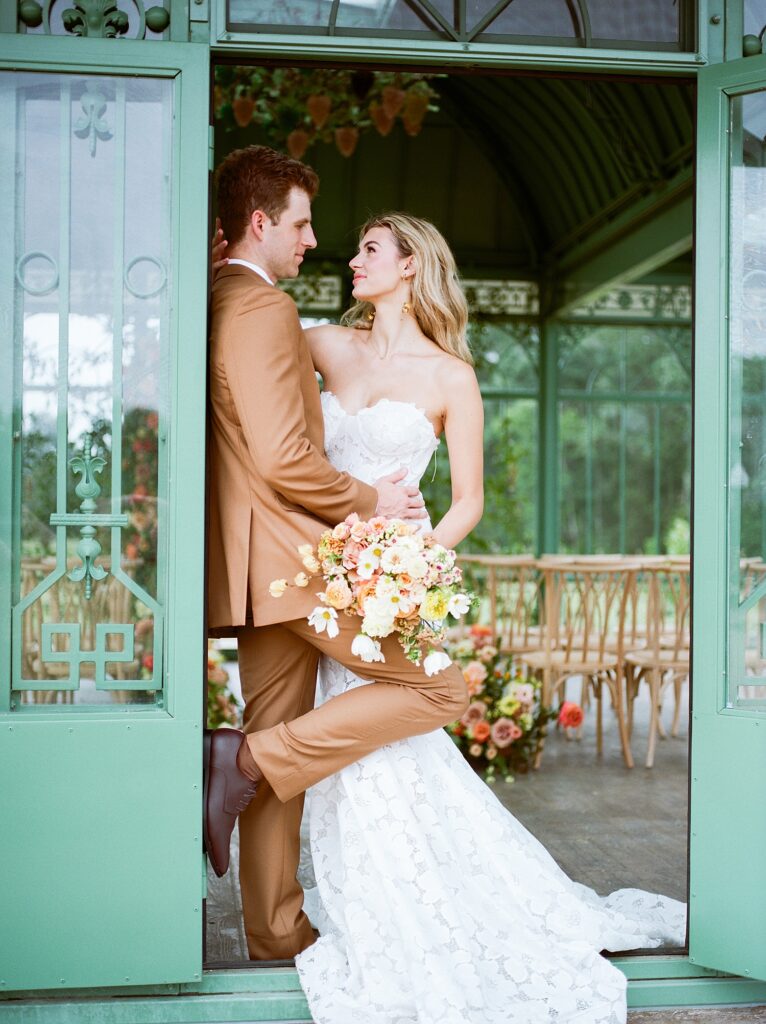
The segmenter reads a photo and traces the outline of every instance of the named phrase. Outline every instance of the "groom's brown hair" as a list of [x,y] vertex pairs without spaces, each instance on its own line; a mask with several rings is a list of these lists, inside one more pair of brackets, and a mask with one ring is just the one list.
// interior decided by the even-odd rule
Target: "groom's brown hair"
[[224,234],[231,247],[242,239],[252,215],[256,210],[262,210],[273,223],[277,223],[288,204],[290,191],[294,188],[302,189],[312,200],[318,191],[319,177],[313,169],[298,161],[265,146],[254,145],[231,152],[221,163],[216,170],[217,211]]

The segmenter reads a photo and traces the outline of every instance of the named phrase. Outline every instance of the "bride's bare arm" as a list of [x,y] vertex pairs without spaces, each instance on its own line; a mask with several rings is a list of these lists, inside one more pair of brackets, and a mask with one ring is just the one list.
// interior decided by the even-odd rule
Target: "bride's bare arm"
[[467,363],[452,364],[445,386],[446,399],[444,424],[449,456],[452,487],[452,504],[433,532],[436,540],[447,548],[453,548],[466,537],[481,519],[484,501],[483,486],[483,406],[478,384],[474,371]]
[[332,375],[333,366],[343,359],[340,342],[347,340],[349,332],[348,328],[332,324],[310,327],[305,330],[305,335],[308,342],[312,360],[315,368],[325,380]]

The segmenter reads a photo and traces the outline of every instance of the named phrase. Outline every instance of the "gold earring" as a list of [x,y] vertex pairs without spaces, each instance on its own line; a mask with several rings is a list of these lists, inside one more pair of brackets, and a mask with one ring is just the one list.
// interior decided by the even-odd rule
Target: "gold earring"
[[368,321],[373,321],[375,316],[374,312],[368,312],[366,316],[366,317]]
[[405,301],[402,307],[402,315],[408,315],[411,310],[411,304],[407,301]]

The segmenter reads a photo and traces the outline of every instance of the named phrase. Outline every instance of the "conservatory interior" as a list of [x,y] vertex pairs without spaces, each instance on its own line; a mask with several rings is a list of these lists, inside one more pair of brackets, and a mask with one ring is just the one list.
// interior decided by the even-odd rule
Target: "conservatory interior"
[[[549,848],[572,876],[603,891],[633,885],[686,899],[692,369],[691,286],[694,91],[690,82],[599,80],[508,75],[437,74],[220,63],[215,70],[215,163],[233,149],[258,141],[289,151],[316,167],[321,183],[313,214],[318,247],[308,255],[299,280],[288,283],[305,324],[336,320],[351,303],[349,263],[360,226],[371,214],[400,209],[432,220],[450,241],[470,304],[470,339],[485,405],[485,515],[459,551],[464,572],[479,600],[466,625],[455,629],[449,647],[464,668],[480,723],[455,723],[452,737],[505,803]],[[247,958],[234,871],[220,881],[210,871],[206,915],[207,963],[226,964]],[[209,712],[214,723],[238,721],[235,641],[220,640],[211,654]],[[424,479],[423,492],[435,522],[447,509],[451,495],[448,456],[443,441]],[[492,723],[509,715],[514,725],[500,748],[493,742]]]

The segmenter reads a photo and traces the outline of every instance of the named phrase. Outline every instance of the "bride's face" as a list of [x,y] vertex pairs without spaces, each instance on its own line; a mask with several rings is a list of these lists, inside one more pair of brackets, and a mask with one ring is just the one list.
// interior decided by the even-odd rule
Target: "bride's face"
[[354,275],[352,294],[356,300],[373,302],[407,287],[407,279],[411,273],[410,265],[412,261],[412,257],[402,258],[390,230],[384,227],[376,227],[367,232],[363,238],[358,252],[349,263]]

